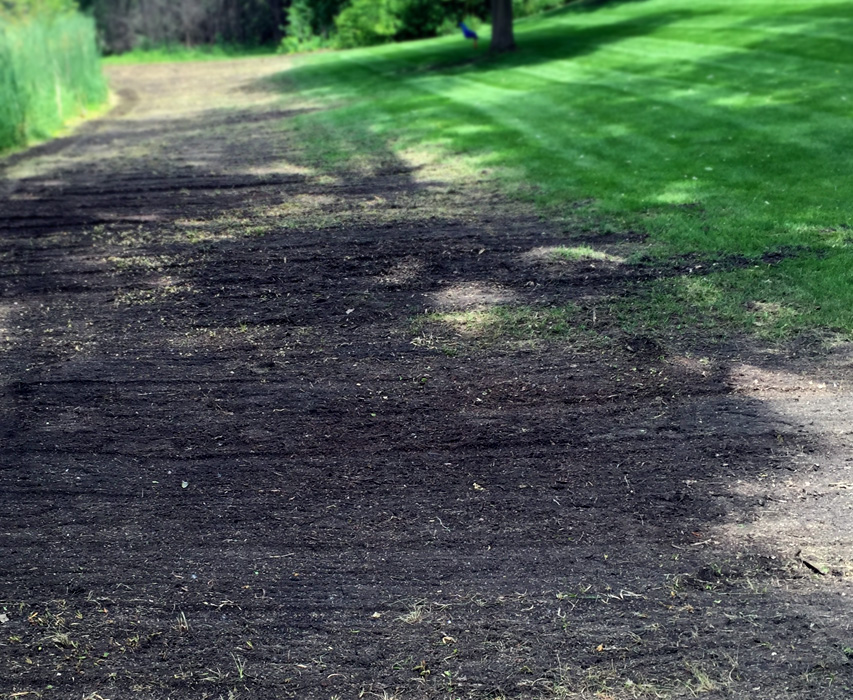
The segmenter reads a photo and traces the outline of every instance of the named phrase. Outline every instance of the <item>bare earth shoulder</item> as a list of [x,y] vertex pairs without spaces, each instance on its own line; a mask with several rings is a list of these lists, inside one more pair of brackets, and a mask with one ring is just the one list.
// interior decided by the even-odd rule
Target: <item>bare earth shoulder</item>
[[849,698],[853,692],[853,434],[850,348],[817,356],[749,345],[664,347],[652,338],[617,334],[536,342],[480,341],[470,323],[455,327],[429,313],[480,312],[509,301],[543,307],[568,300],[594,312],[595,300],[631,284],[632,268],[605,260],[557,260],[540,252],[565,244],[565,234],[493,194],[486,183],[460,182],[390,156],[369,172],[322,173],[307,162],[287,121],[313,106],[285,103],[262,79],[287,67],[285,58],[114,69],[111,78],[122,99],[115,112],[74,135],[0,161],[0,697],[85,698],[751,698]]

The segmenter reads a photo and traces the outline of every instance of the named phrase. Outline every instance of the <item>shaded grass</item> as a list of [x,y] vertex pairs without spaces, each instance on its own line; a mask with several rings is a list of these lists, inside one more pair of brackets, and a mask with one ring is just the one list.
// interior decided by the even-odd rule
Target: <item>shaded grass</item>
[[[671,0],[650,0],[594,7],[585,3],[517,23],[518,53],[498,58],[474,51],[455,37],[312,57],[279,78],[277,89],[299,92],[329,108],[301,118],[303,136],[331,167],[363,160],[379,151],[400,155],[414,149],[432,151],[439,160],[464,162],[471,173],[484,169],[509,193],[532,203],[571,232],[645,231],[655,249],[645,262],[656,265],[676,256],[693,255],[710,262],[734,255],[755,261],[756,269],[747,266],[706,274],[700,286],[692,277],[655,283],[677,301],[682,322],[708,314],[731,328],[782,339],[807,329],[853,336],[853,238],[849,234],[853,185],[845,152],[852,139],[853,21],[844,3],[828,0],[756,1],[745,4],[703,0],[687,5]],[[652,289],[634,298],[634,319],[658,326],[670,315],[639,307],[660,295]],[[773,253],[780,253],[777,264],[762,264]]]
[[849,291],[853,281],[853,273],[848,255],[822,256],[809,253],[773,264],[756,264],[743,269],[721,271],[703,275],[684,275],[657,280],[644,287],[634,299],[622,299],[617,302],[617,314],[622,325],[635,331],[643,326],[671,330],[682,330],[688,327],[719,331],[730,329],[751,333],[766,340],[781,340],[807,332],[833,330],[849,337],[850,333]]

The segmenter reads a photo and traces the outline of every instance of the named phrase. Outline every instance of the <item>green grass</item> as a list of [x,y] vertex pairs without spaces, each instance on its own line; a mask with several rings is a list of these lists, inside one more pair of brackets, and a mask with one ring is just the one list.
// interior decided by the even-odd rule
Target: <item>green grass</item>
[[589,332],[588,324],[579,314],[578,308],[573,304],[560,307],[539,308],[527,306],[515,306],[503,305],[460,311],[431,313],[419,319],[415,325],[417,330],[423,330],[425,324],[437,322],[453,327],[461,336],[489,340],[504,338],[515,340],[524,340],[530,338],[565,337],[570,334],[580,335]]
[[703,317],[770,337],[787,337],[807,329],[853,337],[853,232],[850,212],[853,195],[849,150],[853,137],[853,20],[848,3],[835,0],[695,0],[639,0],[602,5],[582,3],[516,23],[517,52],[499,58],[477,51],[457,37],[315,56],[281,77],[280,89],[298,91],[329,106],[327,110],[302,117],[304,135],[326,163],[338,167],[383,151],[387,157],[424,149],[477,169],[488,169],[507,192],[531,201],[550,217],[564,219],[568,230],[600,231],[641,230],[649,233],[655,265],[681,255],[703,261],[706,274],[669,277],[630,300],[638,308],[665,294],[670,312],[667,318],[647,314],[648,322],[666,328],[679,313],[685,319]]
[[594,261],[623,262],[619,257],[593,248],[587,245],[580,246],[564,247],[557,247],[552,252],[552,257],[559,260],[578,261]]
[[90,19],[79,15],[68,14],[52,19],[37,19],[19,22],[0,22],[0,152],[51,136],[66,123],[83,115],[86,111],[103,103],[107,96],[107,86],[101,72],[96,46],[94,24]]
[[125,53],[103,57],[103,62],[107,65],[121,65],[176,62],[225,60],[237,58],[268,55],[273,55],[277,53],[277,46],[247,46],[224,44],[189,46],[169,44],[160,46],[141,47]]

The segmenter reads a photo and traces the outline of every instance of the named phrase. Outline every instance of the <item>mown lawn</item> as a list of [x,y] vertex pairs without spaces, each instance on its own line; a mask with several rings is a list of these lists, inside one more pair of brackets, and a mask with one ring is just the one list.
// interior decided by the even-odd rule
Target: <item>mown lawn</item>
[[853,232],[850,211],[853,194],[849,148],[853,140],[853,19],[847,3],[828,0],[756,0],[739,4],[723,0],[635,0],[601,5],[582,3],[516,23],[517,53],[496,57],[472,47],[456,37],[308,57],[280,78],[281,89],[299,91],[328,108],[301,118],[301,132],[316,156],[335,168],[385,150],[401,154],[427,150],[462,172],[487,169],[508,193],[533,201],[548,217],[562,219],[568,232],[643,230],[650,237],[626,264],[657,264],[685,255],[711,274],[671,276],[643,286],[631,299],[613,302],[623,324],[663,329],[695,321],[781,339],[806,331],[828,338],[853,335]]

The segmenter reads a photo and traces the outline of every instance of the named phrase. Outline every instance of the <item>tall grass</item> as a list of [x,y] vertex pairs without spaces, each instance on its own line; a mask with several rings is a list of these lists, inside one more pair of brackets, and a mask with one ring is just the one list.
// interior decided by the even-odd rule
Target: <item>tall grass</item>
[[64,14],[54,18],[39,18],[22,21],[0,21],[0,151],[50,136],[69,120],[79,116],[86,110],[103,102],[107,95],[106,83],[101,72],[100,61],[95,40],[95,28],[92,19],[76,14]]

